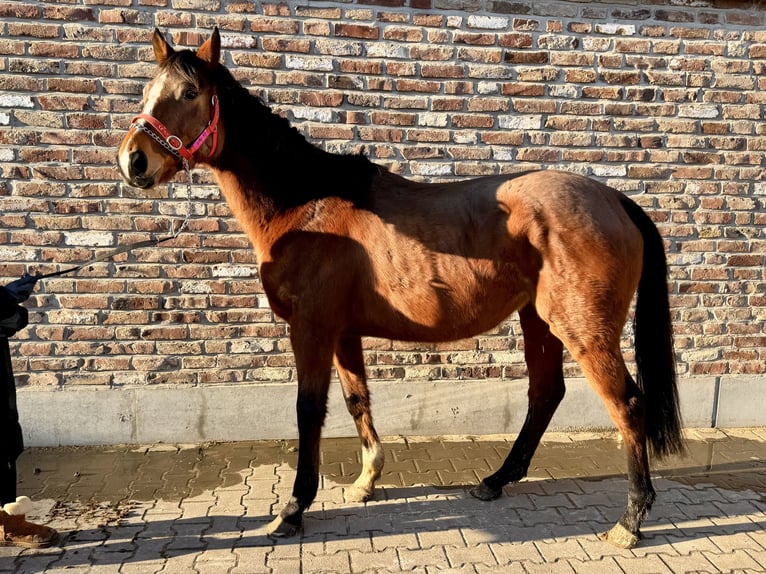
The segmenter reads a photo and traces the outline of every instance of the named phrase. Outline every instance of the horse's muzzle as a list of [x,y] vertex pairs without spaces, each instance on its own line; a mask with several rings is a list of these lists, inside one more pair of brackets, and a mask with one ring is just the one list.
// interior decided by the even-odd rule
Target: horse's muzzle
[[134,187],[145,189],[151,188],[155,183],[155,174],[147,174],[148,164],[148,160],[144,152],[140,150],[131,151],[126,158],[118,156],[118,164],[121,176],[125,182]]

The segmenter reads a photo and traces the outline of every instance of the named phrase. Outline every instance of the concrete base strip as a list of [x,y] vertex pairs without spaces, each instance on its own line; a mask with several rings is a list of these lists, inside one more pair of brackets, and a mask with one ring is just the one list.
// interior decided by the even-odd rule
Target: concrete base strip
[[[39,446],[182,442],[257,440],[297,437],[295,408],[296,384],[237,384],[196,387],[131,387],[112,389],[75,388],[58,391],[19,389],[18,402],[27,446]],[[416,381],[371,383],[374,419],[380,435],[479,435],[517,433],[525,419],[527,407],[527,380],[510,381]],[[711,421],[722,427],[766,426],[766,410],[758,406],[766,403],[766,380],[762,377],[697,377],[680,380],[679,387],[684,425],[688,427],[711,427]],[[552,421],[550,430],[593,430],[613,427],[603,405],[584,379],[567,380],[567,394]],[[339,386],[333,382],[330,393],[329,412],[324,431],[326,437],[356,436],[355,427],[345,408]]]

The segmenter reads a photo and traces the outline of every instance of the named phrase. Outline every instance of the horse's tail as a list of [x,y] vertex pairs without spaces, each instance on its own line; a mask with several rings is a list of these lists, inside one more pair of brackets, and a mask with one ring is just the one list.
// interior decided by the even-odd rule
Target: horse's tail
[[677,388],[675,356],[667,282],[667,262],[663,240],[655,224],[639,206],[626,196],[622,196],[622,205],[631,219],[641,232],[644,241],[642,274],[639,282],[634,324],[637,383],[645,395],[645,422],[647,438],[654,455],[660,457],[684,451],[681,433],[681,421]]

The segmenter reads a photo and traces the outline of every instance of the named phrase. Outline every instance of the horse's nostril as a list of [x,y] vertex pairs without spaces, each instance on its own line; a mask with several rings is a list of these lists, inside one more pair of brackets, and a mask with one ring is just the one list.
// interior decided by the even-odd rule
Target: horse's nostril
[[148,167],[148,164],[146,156],[142,151],[138,150],[131,153],[129,157],[130,163],[131,175],[136,176],[144,175]]

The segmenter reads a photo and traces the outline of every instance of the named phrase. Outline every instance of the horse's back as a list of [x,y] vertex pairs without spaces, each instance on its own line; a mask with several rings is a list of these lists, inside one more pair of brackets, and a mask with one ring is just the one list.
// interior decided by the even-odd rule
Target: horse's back
[[373,195],[375,216],[396,233],[407,236],[437,252],[449,252],[472,258],[516,257],[521,246],[529,243],[545,257],[551,245],[551,238],[561,238],[569,248],[600,252],[608,258],[613,251],[618,257],[629,256],[640,244],[640,234],[623,207],[621,193],[599,182],[574,173],[551,170],[543,170],[439,184],[417,184],[396,176],[381,184],[381,190]]

